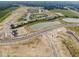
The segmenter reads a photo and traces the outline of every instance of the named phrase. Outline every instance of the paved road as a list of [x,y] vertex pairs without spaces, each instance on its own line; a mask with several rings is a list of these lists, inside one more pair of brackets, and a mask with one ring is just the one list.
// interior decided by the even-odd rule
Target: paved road
[[70,27],[79,26],[79,24],[66,24],[62,26],[66,27]]
[[27,19],[27,23],[30,19],[31,13],[28,13],[26,19]]

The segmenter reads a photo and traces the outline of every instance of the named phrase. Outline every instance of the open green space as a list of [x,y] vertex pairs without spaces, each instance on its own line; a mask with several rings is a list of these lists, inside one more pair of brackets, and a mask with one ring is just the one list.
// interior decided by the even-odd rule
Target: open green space
[[6,8],[0,11],[0,22],[1,22],[10,15],[11,15],[11,12],[17,8],[11,7],[10,8]]
[[33,13],[30,18],[33,19],[44,17],[48,16],[45,14]]
[[75,13],[69,10],[59,9],[54,9],[49,11],[61,13],[65,16],[63,17],[75,18],[79,18],[79,15],[78,15]]

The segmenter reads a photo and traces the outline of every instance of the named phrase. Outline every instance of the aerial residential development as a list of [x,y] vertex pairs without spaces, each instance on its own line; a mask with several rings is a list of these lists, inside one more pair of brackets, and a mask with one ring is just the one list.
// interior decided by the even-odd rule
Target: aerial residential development
[[[79,57],[79,6],[78,8],[79,2],[75,2],[71,1],[67,2],[59,1],[61,2],[56,1],[58,2],[52,1],[53,2],[47,1],[41,1],[35,2],[37,1],[24,1],[26,2],[21,1],[15,2],[8,1],[6,2],[0,2],[1,3],[0,6],[0,56],[3,57]],[[1,6],[2,5],[4,6]]]

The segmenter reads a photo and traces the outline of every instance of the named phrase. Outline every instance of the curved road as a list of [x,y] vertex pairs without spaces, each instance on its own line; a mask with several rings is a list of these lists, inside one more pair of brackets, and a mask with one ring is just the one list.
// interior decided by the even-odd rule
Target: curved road
[[22,40],[27,40],[35,36],[37,36],[43,33],[57,28],[61,27],[65,27],[68,26],[66,27],[71,26],[79,26],[79,24],[69,24],[65,25],[61,24],[56,24],[58,25],[54,25],[51,27],[49,27],[49,29],[44,30],[37,32],[32,33],[23,35],[17,37],[4,39],[5,40],[0,40],[1,45],[6,44],[15,44],[15,42],[24,41]]
[[[39,32],[35,32],[33,33],[27,34],[20,36],[12,38],[8,38],[1,40],[0,41],[1,44],[15,44],[15,42],[24,41],[22,40],[27,40],[33,37],[33,36],[37,36],[45,32],[55,29],[60,27],[73,26],[79,26],[79,24],[65,24],[67,25],[60,24],[56,24],[58,25],[54,25],[50,27],[48,27],[50,28]],[[17,19],[18,19],[27,12],[27,9],[23,7],[22,7],[18,9],[14,11],[13,11],[12,15],[5,19],[4,24],[4,30],[3,31],[5,34],[6,36],[7,34],[11,35],[10,32],[12,30],[8,29],[11,28],[9,26],[13,23],[15,23]],[[8,20],[8,21],[7,22],[7,20]]]
[[38,36],[45,32],[55,29],[56,29],[63,26],[62,24],[58,24],[60,25],[55,25],[51,27],[49,27],[49,29],[44,30],[37,32],[32,33],[23,35],[17,37],[5,39],[4,40],[0,40],[0,44],[2,45],[11,44],[15,44],[15,41],[17,43],[23,41],[28,40],[33,37],[36,36]]

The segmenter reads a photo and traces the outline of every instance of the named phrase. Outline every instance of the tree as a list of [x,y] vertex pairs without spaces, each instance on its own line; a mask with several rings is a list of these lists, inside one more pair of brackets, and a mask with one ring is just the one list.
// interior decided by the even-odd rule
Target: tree
[[13,29],[15,28],[15,25],[13,24],[10,25],[12,30]]

